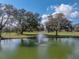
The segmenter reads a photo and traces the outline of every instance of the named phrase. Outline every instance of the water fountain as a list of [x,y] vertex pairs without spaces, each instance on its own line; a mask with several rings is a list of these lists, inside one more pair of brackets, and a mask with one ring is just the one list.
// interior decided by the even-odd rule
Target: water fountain
[[37,36],[38,43],[43,43],[48,41],[48,39],[44,34],[44,32],[47,32],[46,24],[48,21],[48,17],[47,16],[49,15],[44,15],[42,16],[41,25],[43,25],[44,31],[39,33]]
[[47,31],[46,25],[49,20],[48,19],[48,15],[44,15],[42,16],[41,25],[43,25],[44,31]]
[[44,43],[48,41],[48,39],[43,33],[39,33],[37,36],[38,43]]

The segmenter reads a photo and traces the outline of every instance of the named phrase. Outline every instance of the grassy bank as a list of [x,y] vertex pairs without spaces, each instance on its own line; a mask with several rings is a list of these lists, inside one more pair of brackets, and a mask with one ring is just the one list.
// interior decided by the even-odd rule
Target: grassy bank
[[[40,33],[38,32],[24,32],[23,35],[22,35],[12,32],[9,33],[9,32],[5,33],[2,33],[2,37],[5,38],[23,38],[30,37],[34,37],[38,34]],[[79,32],[58,32],[58,35],[61,36],[75,36],[79,37]],[[54,32],[48,32],[50,33],[47,32],[42,33],[49,36],[55,36],[57,34]]]

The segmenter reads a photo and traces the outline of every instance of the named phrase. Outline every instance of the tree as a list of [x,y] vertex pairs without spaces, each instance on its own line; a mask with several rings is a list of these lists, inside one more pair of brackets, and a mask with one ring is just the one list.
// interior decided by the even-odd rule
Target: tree
[[24,28],[24,26],[26,22],[25,16],[26,10],[22,9],[17,10],[19,9],[15,9],[13,14],[14,18],[18,21],[18,25],[19,29],[18,27],[20,34],[23,34]]
[[39,19],[39,14],[35,13],[35,14],[31,12],[27,12],[26,14],[27,20],[27,26],[28,24],[27,28],[31,30],[29,31],[37,30],[38,28],[38,24],[39,26],[38,21],[40,18]]
[[79,32],[79,23],[76,24],[75,25],[74,23],[73,28],[75,32]]
[[1,38],[2,29],[8,24],[11,19],[13,7],[12,5],[8,5],[6,4],[4,5],[0,4],[0,36]]
[[65,14],[60,13],[56,13],[58,14],[48,16],[49,22],[47,24],[48,27],[52,28],[52,30],[62,31],[60,30],[64,29],[64,31],[67,27],[69,31],[70,29],[71,31],[72,25],[71,23],[73,23],[67,19],[64,15]]
[[[33,30],[37,29],[37,26],[38,26],[38,21],[40,18],[39,18],[39,14],[38,13],[26,12],[26,10],[23,9],[20,9],[18,10],[18,9],[15,9],[13,13],[14,18],[18,21],[18,27],[17,28],[19,29],[20,34],[23,34],[23,31],[26,31],[26,29],[28,30],[28,29],[30,29],[29,31],[33,31]],[[19,28],[18,28],[19,27]]]

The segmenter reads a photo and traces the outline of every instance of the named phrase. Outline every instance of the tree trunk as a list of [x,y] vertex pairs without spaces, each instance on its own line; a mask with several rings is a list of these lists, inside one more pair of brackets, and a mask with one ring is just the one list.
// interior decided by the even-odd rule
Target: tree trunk
[[0,39],[2,37],[1,34],[2,34],[2,30],[0,28]]
[[20,34],[24,35],[23,34],[23,29]]
[[56,30],[56,36],[58,36],[58,30]]
[[19,30],[19,34],[23,35],[21,34],[23,34],[23,29],[21,27]]
[[20,34],[22,35],[23,33],[22,29],[20,29],[15,33]]
[[20,32],[21,36],[23,33],[23,28],[21,24]]

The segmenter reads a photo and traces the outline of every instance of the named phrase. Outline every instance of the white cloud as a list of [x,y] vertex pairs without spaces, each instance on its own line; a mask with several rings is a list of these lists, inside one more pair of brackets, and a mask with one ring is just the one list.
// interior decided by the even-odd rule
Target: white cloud
[[75,18],[79,16],[79,10],[78,12],[76,7],[77,3],[76,2],[74,5],[62,4],[58,6],[51,6],[51,7],[55,12],[51,14],[62,13],[67,17],[70,18]]
[[[66,17],[70,20],[73,21],[73,19],[79,18],[79,11],[77,7],[76,8],[77,4],[77,3],[72,4],[74,5],[64,4],[54,6],[52,5],[46,9],[48,10],[46,11],[51,10],[55,11],[51,14],[54,16],[54,14],[61,13],[63,13],[65,16]],[[43,16],[42,14],[42,19],[41,24],[45,25],[46,23],[47,21],[48,23],[48,18],[46,17],[50,15],[49,14],[44,14]]]
[[71,14],[72,19],[74,17],[79,17],[79,12],[77,11],[75,11],[72,13]]
[[48,15],[47,14],[43,14],[42,17],[43,18],[47,18]]
[[48,22],[48,16],[49,15],[46,14],[42,15],[42,19],[41,24],[44,25]]

